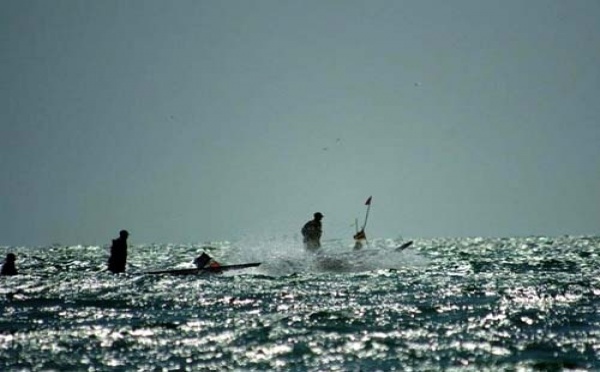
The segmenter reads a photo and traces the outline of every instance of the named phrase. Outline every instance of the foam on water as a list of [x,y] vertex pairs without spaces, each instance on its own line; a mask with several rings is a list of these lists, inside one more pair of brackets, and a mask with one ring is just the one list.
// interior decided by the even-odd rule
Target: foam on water
[[220,256],[215,257],[232,263],[255,262],[264,262],[260,267],[252,269],[252,273],[261,273],[267,275],[277,276],[306,273],[346,272],[346,273],[366,271],[381,269],[395,269],[408,266],[423,266],[428,264],[428,259],[420,255],[413,249],[409,249],[402,251],[395,250],[400,244],[392,239],[374,240],[366,247],[360,250],[353,250],[353,241],[335,240],[324,241],[321,249],[318,253],[308,252],[302,248],[302,243],[294,239],[282,238],[280,239],[248,240],[241,241],[231,244],[222,245]]

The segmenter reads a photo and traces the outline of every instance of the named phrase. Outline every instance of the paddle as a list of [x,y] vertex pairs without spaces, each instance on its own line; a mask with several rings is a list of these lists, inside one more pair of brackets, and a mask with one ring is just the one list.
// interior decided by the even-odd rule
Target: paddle
[[407,248],[411,246],[413,243],[413,241],[409,241],[404,243],[395,249],[395,251],[402,251]]
[[370,196],[365,203],[366,206],[367,204],[367,209],[365,217],[365,220],[362,228],[361,231],[363,231],[365,230],[368,218],[371,206],[372,196]]

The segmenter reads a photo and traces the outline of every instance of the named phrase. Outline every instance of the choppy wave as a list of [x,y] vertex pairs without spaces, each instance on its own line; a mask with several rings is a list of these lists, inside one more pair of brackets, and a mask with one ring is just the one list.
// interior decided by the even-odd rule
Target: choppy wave
[[[371,370],[600,370],[600,279],[600,237],[528,237],[512,238],[415,239],[412,247],[399,253],[393,249],[403,242],[390,239],[373,240],[364,251],[352,251],[351,242],[337,240],[325,242],[322,255],[306,254],[295,240],[273,239],[260,242],[212,242],[208,244],[159,244],[131,246],[127,274],[112,275],[105,270],[108,247],[89,246],[3,247],[0,253],[15,251],[21,276],[0,278],[0,370],[156,370]],[[144,275],[147,270],[192,267],[192,260],[203,250],[225,263],[264,262],[260,267],[220,275],[194,276]]]

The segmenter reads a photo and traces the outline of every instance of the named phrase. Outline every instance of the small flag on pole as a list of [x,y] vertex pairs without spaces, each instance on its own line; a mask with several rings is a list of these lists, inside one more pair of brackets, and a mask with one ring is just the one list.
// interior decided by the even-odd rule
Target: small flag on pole
[[369,205],[371,204],[372,196],[370,196],[365,203],[365,205]]

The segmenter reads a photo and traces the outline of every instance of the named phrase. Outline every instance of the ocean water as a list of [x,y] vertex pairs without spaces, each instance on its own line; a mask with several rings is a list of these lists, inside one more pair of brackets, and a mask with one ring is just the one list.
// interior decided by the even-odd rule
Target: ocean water
[[[129,246],[128,273],[114,275],[104,271],[109,247],[88,246],[0,247],[2,257],[10,251],[17,253],[20,276],[0,278],[0,371],[192,370],[347,371],[432,371],[443,370],[478,371],[525,371],[600,370],[600,237],[523,237],[509,238],[414,239],[414,245],[399,253],[393,249],[404,242],[392,239],[374,240],[362,251],[354,252],[348,240],[325,241],[321,256],[305,254],[297,240],[271,239],[260,242],[211,242],[208,249],[204,244],[154,244]],[[203,250],[225,264],[263,261],[262,266],[218,275],[188,276],[148,275],[147,270],[192,267],[192,260]]]

